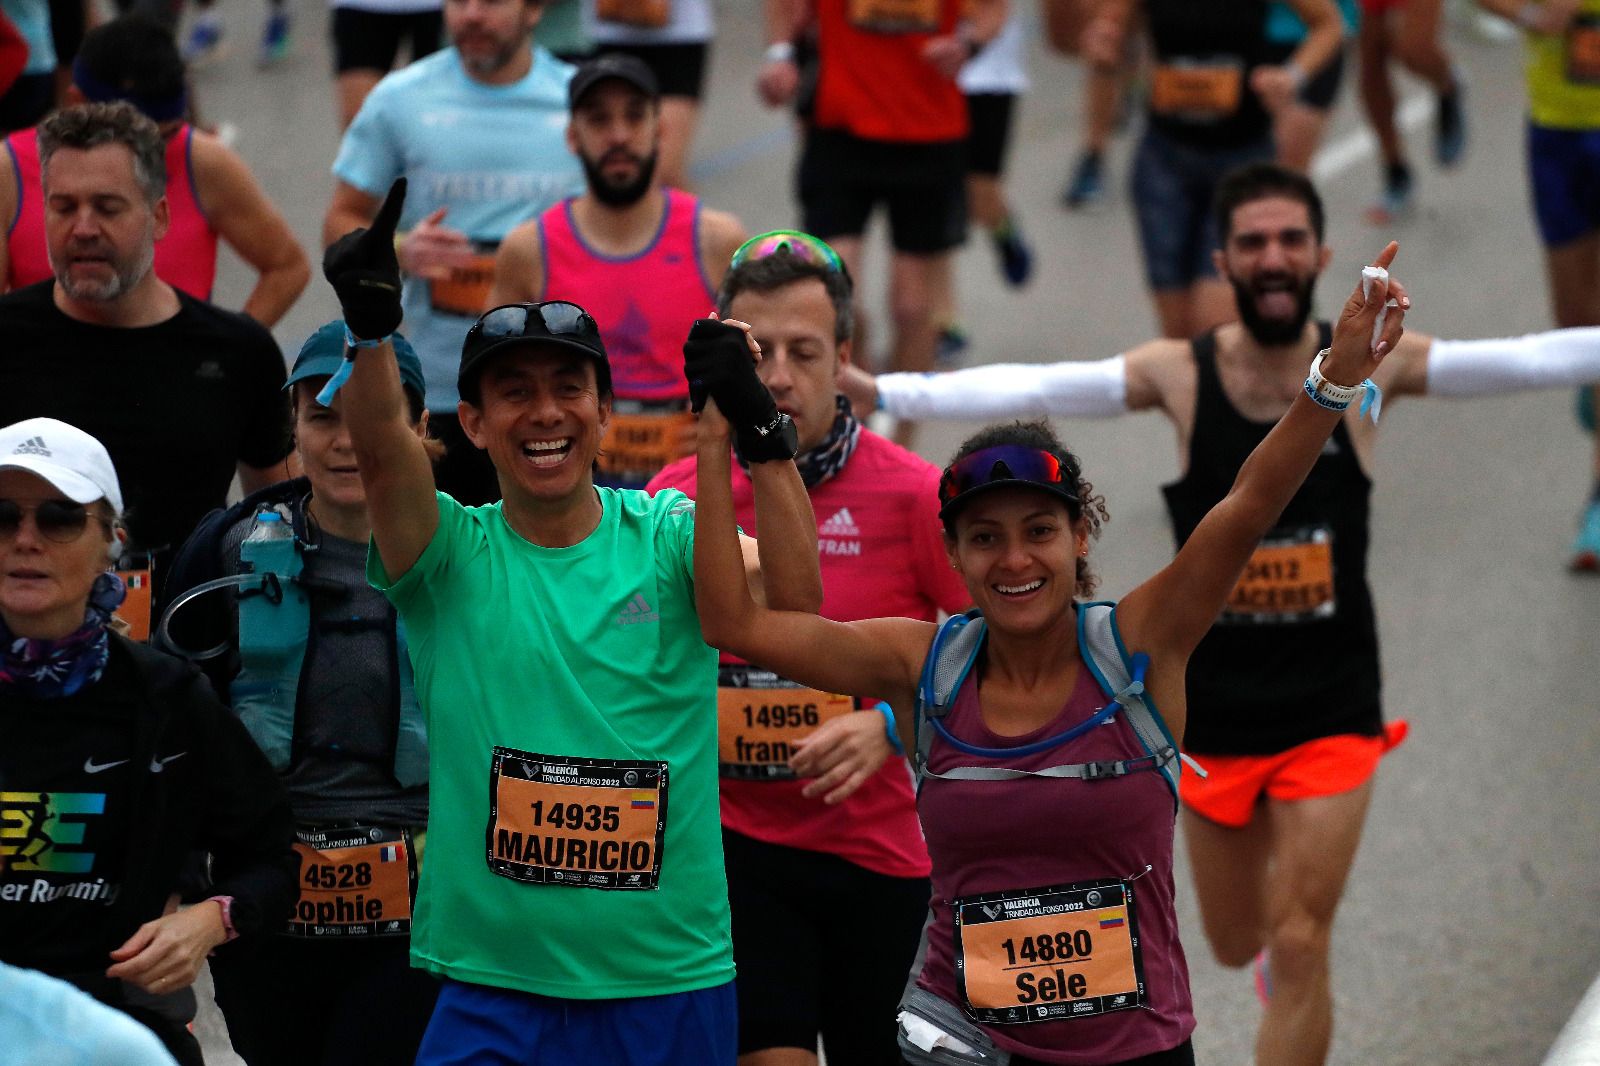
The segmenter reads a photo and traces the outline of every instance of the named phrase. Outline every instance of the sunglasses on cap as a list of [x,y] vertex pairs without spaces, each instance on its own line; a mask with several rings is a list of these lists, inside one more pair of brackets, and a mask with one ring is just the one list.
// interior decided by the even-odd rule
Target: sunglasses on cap
[[998,445],[973,452],[954,461],[943,471],[938,488],[941,519],[949,518],[956,504],[972,493],[990,486],[1019,484],[1042,488],[1069,503],[1075,515],[1081,501],[1060,459],[1047,451],[1021,445]]
[[[25,514],[32,514],[35,527],[44,538],[55,543],[70,543],[82,536],[91,515],[86,506],[67,500],[49,499],[28,507],[15,500],[0,498],[0,540],[10,540],[18,534]],[[110,522],[101,517],[101,521],[109,527]]]
[[580,306],[566,301],[550,301],[539,304],[514,304],[497,307],[482,314],[469,330],[469,334],[487,339],[558,336],[569,336],[598,339],[598,327],[594,319]]
[[744,263],[758,261],[785,250],[798,261],[814,265],[830,272],[841,273],[848,277],[848,272],[836,251],[824,241],[807,233],[791,230],[776,230],[751,237],[736,250],[730,262],[730,270],[737,269]]

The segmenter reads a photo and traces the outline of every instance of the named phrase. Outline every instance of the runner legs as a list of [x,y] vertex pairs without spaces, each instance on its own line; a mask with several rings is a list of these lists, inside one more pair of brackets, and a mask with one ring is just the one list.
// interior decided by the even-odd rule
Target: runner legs
[[1390,165],[1402,162],[1404,153],[1394,121],[1395,93],[1389,69],[1392,46],[1390,18],[1387,14],[1372,14],[1362,19],[1358,39],[1360,97],[1369,125],[1378,141],[1383,163]]
[[1371,794],[1371,780],[1351,791],[1330,796],[1294,801],[1268,800],[1265,813],[1270,830],[1272,855],[1266,888],[1266,937],[1273,987],[1256,1041],[1256,1063],[1277,1066],[1318,1066],[1325,1062],[1332,1034],[1333,1010],[1329,962],[1333,921],[1358,845]]
[[688,189],[688,160],[698,122],[699,101],[690,96],[663,96],[660,102],[660,144],[657,173],[663,185],[683,189]]
[[1450,59],[1440,44],[1442,7],[1442,0],[1408,0],[1400,9],[1392,29],[1391,47],[1393,57],[1413,73],[1428,82],[1437,93],[1444,94],[1454,89],[1455,81]]
[[1233,828],[1208,819],[1186,806],[1182,810],[1183,832],[1205,933],[1214,957],[1223,965],[1237,969],[1248,965],[1265,944],[1268,866],[1272,838],[1264,805],[1258,805],[1251,821],[1245,827]]

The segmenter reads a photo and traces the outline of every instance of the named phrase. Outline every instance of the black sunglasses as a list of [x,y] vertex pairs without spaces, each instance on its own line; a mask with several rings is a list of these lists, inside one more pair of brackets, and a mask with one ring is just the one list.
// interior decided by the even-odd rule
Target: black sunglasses
[[[578,305],[564,301],[549,301],[541,304],[515,304],[498,307],[483,313],[469,331],[487,338],[562,336],[598,337],[598,327],[593,318]],[[536,316],[537,324],[529,334],[530,316]]]
[[[51,499],[42,501],[30,508],[15,500],[0,498],[0,539],[12,539],[20,532],[24,514],[31,514],[36,528],[45,539],[58,543],[70,543],[82,536],[91,514],[85,506],[71,501]],[[109,527],[110,521],[102,517],[101,521]]]

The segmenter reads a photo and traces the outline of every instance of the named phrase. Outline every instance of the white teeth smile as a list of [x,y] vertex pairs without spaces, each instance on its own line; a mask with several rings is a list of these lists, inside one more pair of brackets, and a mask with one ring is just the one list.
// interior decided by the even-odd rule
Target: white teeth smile
[[573,442],[573,438],[565,438],[554,441],[535,441],[526,443],[523,448],[524,454],[530,458],[534,465],[543,467],[558,465],[563,462]]
[[554,441],[539,441],[529,442],[525,447],[534,451],[551,451],[567,448],[571,443],[571,438],[565,438]]
[[1043,583],[1043,579],[1038,579],[1024,585],[1016,586],[996,585],[995,588],[1003,594],[1020,594],[1030,592],[1042,587]]

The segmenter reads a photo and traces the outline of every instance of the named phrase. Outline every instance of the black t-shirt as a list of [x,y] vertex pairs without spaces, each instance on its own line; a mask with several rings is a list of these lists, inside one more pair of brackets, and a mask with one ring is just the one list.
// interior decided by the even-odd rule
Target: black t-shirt
[[1273,60],[1265,35],[1267,5],[1261,0],[1148,0],[1144,8],[1155,55],[1147,106],[1152,126],[1173,139],[1200,149],[1221,149],[1245,146],[1270,135],[1271,118],[1248,83],[1252,69]]
[[179,292],[180,312],[162,323],[144,328],[115,328],[86,324],[67,316],[54,305],[52,280],[0,296],[0,426],[39,416],[57,417],[98,438],[108,450],[119,478],[134,548],[148,551],[177,547],[206,513],[223,505],[238,462],[264,468],[284,460],[291,448],[289,409],[282,387],[287,377],[282,354],[268,330],[246,316],[218,308]]

